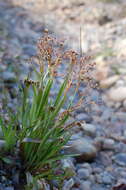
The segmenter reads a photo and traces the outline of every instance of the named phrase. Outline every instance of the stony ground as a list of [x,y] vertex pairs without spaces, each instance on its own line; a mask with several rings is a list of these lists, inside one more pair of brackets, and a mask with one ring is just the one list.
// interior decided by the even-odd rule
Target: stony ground
[[[0,99],[4,102],[6,101],[6,97],[10,99],[10,108],[17,104],[17,90],[16,81],[23,78],[28,71],[29,66],[26,61],[30,56],[35,55],[36,51],[35,44],[45,26],[59,37],[67,38],[66,45],[79,50],[80,27],[81,27],[82,35],[81,44],[84,52],[94,54],[94,58],[97,63],[97,72],[96,77],[101,87],[100,91],[92,89],[91,94],[91,99],[97,103],[96,105],[88,105],[88,101],[84,104],[80,110],[74,116],[78,121],[87,122],[80,127],[82,128],[76,128],[72,137],[71,148],[67,151],[77,153],[81,153],[81,157],[77,160],[73,159],[64,160],[63,165],[76,173],[76,175],[67,181],[64,182],[63,190],[110,190],[115,186],[119,184],[126,184],[126,97],[126,38],[125,34],[126,18],[126,1],[121,0],[105,1],[96,0],[90,1],[79,0],[77,1],[73,0],[69,1],[65,0],[52,3],[46,1],[39,6],[33,2],[29,3],[25,0],[23,5],[21,0],[17,1],[13,0],[14,6],[6,1],[0,1],[0,89],[3,93],[0,94]],[[14,190],[12,182],[3,173],[0,169],[0,190]]]

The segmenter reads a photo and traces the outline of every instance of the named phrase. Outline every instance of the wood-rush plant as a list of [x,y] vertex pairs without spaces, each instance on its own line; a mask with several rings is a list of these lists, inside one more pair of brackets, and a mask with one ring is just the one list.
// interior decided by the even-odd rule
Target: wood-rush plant
[[[78,108],[82,103],[84,99],[84,93],[81,93],[81,96],[77,102],[74,102],[75,98],[78,94],[80,85],[83,80],[89,83],[87,84],[92,84],[92,70],[96,64],[90,62],[90,57],[86,56],[80,57],[76,52],[71,50],[65,51],[64,50],[62,41],[58,41],[54,38],[49,35],[47,30],[46,30],[43,37],[40,38],[37,45],[38,49],[38,55],[32,59],[38,64],[34,66],[34,70],[24,81],[22,92],[23,95],[22,106],[19,110],[19,112],[15,118],[18,119],[18,124],[14,124],[6,125],[1,120],[1,125],[3,130],[4,138],[6,142],[6,152],[11,151],[13,153],[16,147],[18,150],[18,156],[21,157],[23,170],[26,174],[28,182],[30,178],[29,189],[32,189],[31,183],[36,181],[30,179],[32,178],[28,176],[34,176],[36,180],[44,178],[44,179],[49,180],[56,178],[57,179],[62,177],[64,172],[58,172],[61,174],[55,175],[58,171],[58,165],[60,160],[66,157],[62,151],[70,138],[70,128],[77,124],[77,122],[66,124],[66,122],[69,118],[71,112]],[[60,79],[61,85],[57,84],[57,79]],[[61,70],[63,64],[64,70]],[[54,95],[54,89],[56,92]],[[56,88],[56,83],[58,86]]]

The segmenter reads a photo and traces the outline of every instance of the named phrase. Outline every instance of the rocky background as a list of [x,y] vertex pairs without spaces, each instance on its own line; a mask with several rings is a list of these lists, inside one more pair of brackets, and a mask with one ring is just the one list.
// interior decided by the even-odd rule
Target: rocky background
[[[92,101],[96,101],[96,104],[92,104],[87,100],[80,110],[70,119],[72,120],[75,118],[84,124],[79,128],[75,128],[71,140],[71,148],[67,151],[82,154],[77,160],[71,158],[63,161],[63,167],[69,168],[76,175],[64,182],[63,190],[110,190],[117,186],[117,190],[126,184],[126,0],[56,0],[14,0],[10,1],[2,0],[0,2],[0,92],[0,101],[6,105],[6,100],[9,99],[9,106],[12,107],[17,104],[17,80],[22,80],[25,75],[28,72],[29,66],[25,61],[36,53],[36,41],[41,35],[44,28],[48,28],[50,32],[59,37],[66,39],[66,47],[70,47],[80,51],[80,27],[81,29],[81,43],[83,52],[94,55],[97,66],[96,78],[100,85],[100,90],[92,89],[90,96]],[[14,190],[13,183],[9,180],[0,168],[0,190]],[[55,186],[58,184],[54,181]]]

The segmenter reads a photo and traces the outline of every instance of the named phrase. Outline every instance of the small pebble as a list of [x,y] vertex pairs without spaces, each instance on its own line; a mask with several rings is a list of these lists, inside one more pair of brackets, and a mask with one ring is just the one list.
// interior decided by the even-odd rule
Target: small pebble
[[96,184],[97,183],[102,184],[102,178],[100,174],[96,174],[95,177]]
[[88,139],[80,138],[76,140],[75,139],[72,143],[71,141],[71,146],[66,149],[66,153],[68,152],[70,154],[78,154],[78,156],[76,156],[77,162],[91,161],[92,160],[96,157],[97,151],[96,147],[91,143],[93,142]]
[[74,181],[72,177],[70,180],[69,178],[69,180],[64,182],[64,185],[62,190],[70,190],[73,186],[75,182]]
[[84,163],[78,164],[75,166],[79,169],[84,168],[88,169],[90,173],[92,173],[92,169],[90,164],[86,162]]
[[119,153],[117,154],[116,154],[113,158],[116,163],[121,166],[126,166],[126,153]]
[[106,150],[113,150],[115,148],[114,144],[115,146],[115,141],[112,139],[105,139],[103,143],[103,149]]
[[85,179],[89,178],[90,174],[89,170],[85,168],[81,168],[83,169],[79,169],[77,172],[79,178],[81,179]]
[[84,113],[79,113],[81,114],[77,114],[76,119],[80,121],[85,121],[86,123],[90,123],[92,120],[91,116],[88,115]]
[[85,123],[86,124],[82,124],[81,128],[82,128],[85,134],[93,137],[96,136],[96,127],[95,126],[91,124]]
[[107,185],[110,184],[112,184],[112,177],[108,172],[104,172],[102,178],[103,183]]
[[82,190],[91,190],[91,182],[89,181],[83,181],[82,183],[81,181],[80,188]]
[[102,172],[102,168],[95,167],[94,169],[93,167],[93,173],[97,173],[98,174]]

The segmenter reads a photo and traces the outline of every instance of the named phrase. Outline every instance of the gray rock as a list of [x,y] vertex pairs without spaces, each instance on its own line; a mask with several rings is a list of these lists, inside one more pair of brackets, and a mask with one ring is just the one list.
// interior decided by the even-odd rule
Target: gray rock
[[102,184],[102,178],[100,174],[96,174],[95,177],[96,184],[97,183]]
[[80,189],[83,190],[91,190],[91,182],[89,181],[83,181],[80,185]]
[[92,190],[109,190],[105,187],[106,188],[99,186],[101,185],[93,185]]
[[93,169],[93,173],[97,173],[98,174],[102,172],[102,168],[96,167],[94,168]]
[[106,109],[103,111],[102,118],[103,120],[107,120],[111,117],[112,113],[110,109]]
[[77,171],[77,173],[79,178],[82,179],[88,179],[90,175],[90,171],[88,169],[84,168],[80,169]]
[[124,130],[124,136],[126,139],[126,130]]
[[2,73],[2,77],[4,81],[14,82],[16,79],[16,77],[14,73],[13,72],[5,71]]
[[98,150],[101,150],[103,146],[104,138],[105,137],[97,137],[94,139],[94,143]]
[[96,147],[91,143],[93,142],[88,139],[85,139],[81,138],[72,142],[70,147],[68,147],[66,151],[70,154],[77,154],[76,159],[80,162],[87,161],[91,161],[96,157],[97,151]]
[[103,146],[102,148],[105,150],[113,150],[115,147],[115,141],[112,139],[104,139]]
[[95,126],[91,124],[85,123],[86,124],[82,124],[81,128],[83,129],[85,134],[91,136],[96,136],[96,127]]
[[121,86],[119,87],[110,89],[108,93],[108,98],[116,103],[116,102],[120,102],[125,100],[126,98],[126,87],[125,86]]
[[3,184],[1,182],[0,184],[0,190],[4,190],[5,189]]
[[92,173],[89,177],[89,181],[93,183],[95,183],[95,177]]
[[105,171],[102,175],[102,182],[107,185],[112,184],[113,177],[107,172]]
[[84,113],[79,113],[81,114],[77,114],[76,119],[80,121],[85,121],[86,123],[90,123],[92,120],[92,118],[88,115]]
[[72,177],[71,180],[70,178],[67,182],[65,179],[64,184],[62,190],[70,190],[74,184],[75,183]]
[[113,158],[116,163],[121,166],[126,166],[126,153],[119,153],[117,154],[116,154]]
[[[71,140],[76,140],[79,139],[83,137],[83,133],[80,131],[79,132],[75,131],[76,133],[72,135],[71,138],[70,138]],[[79,129],[80,130],[80,129]]]
[[80,170],[80,168],[84,168],[88,169],[90,173],[92,173],[92,169],[90,164],[88,163],[80,163],[82,164],[77,164],[77,166]]
[[123,177],[126,178],[126,172],[124,171],[123,171],[119,174]]
[[116,87],[125,86],[125,82],[122,80],[118,80],[116,83]]

